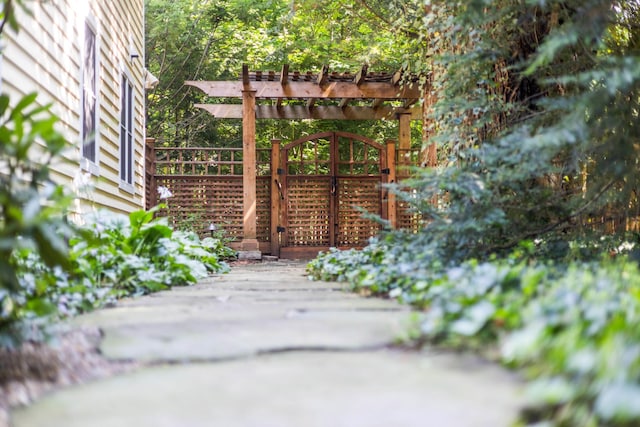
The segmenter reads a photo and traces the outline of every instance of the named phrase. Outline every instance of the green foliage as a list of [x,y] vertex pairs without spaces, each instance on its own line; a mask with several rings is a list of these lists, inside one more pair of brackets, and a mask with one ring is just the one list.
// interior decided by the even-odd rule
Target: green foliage
[[[12,252],[12,261],[19,269],[19,289],[10,300],[3,300],[2,313],[4,323],[0,329],[0,346],[12,345],[23,339],[40,339],[42,334],[42,327],[55,318],[72,316],[104,306],[114,304],[118,298],[145,294],[177,286],[193,284],[213,272],[228,272],[228,265],[220,259],[231,257],[233,253],[221,240],[212,238],[199,239],[195,233],[175,231],[166,225],[165,218],[155,219],[153,211],[136,211],[127,216],[104,211],[95,215],[88,224],[78,229],[78,234],[70,239],[69,270],[47,265],[35,250],[28,248]],[[11,313],[5,312],[11,306]]]
[[[313,278],[346,281],[355,289],[393,297],[412,304],[420,310],[420,319],[412,336],[421,343],[428,342],[455,348],[474,349],[522,371],[531,382],[527,389],[528,404],[522,415],[524,422],[533,424],[545,421],[561,426],[626,426],[640,423],[640,415],[636,405],[640,381],[640,338],[637,327],[640,317],[640,270],[637,263],[621,254],[598,261],[567,261],[559,263],[535,260],[535,245],[527,241],[508,257],[487,262],[469,261],[456,266],[444,266],[423,260],[411,262],[409,257],[403,258],[394,247],[375,242],[363,251],[331,251],[310,262],[308,269]],[[586,248],[575,244],[565,255],[568,260]],[[617,249],[623,252],[634,246],[629,243]]]
[[78,271],[98,285],[105,283],[127,294],[142,294],[159,290],[172,286],[190,284],[206,276],[209,272],[224,271],[228,266],[219,260],[219,250],[226,254],[214,239],[207,239],[202,243],[195,233],[175,231],[167,225],[166,218],[154,218],[155,209],[150,211],[136,211],[130,214],[128,219],[120,215],[103,212],[93,219],[82,237],[73,241],[72,259],[76,263]]
[[152,218],[155,211],[134,211],[129,218],[102,214],[88,227],[77,231],[65,219],[70,197],[50,177],[50,169],[59,161],[67,143],[55,129],[57,118],[49,113],[49,108],[36,105],[36,94],[29,94],[11,108],[8,96],[0,95],[0,220],[0,346],[12,345],[22,339],[40,339],[43,327],[51,317],[72,315],[114,302],[117,297],[147,293],[176,285],[190,284],[214,271],[226,271],[227,265],[219,260],[232,254],[220,240],[208,238],[202,241],[193,233],[175,232],[162,220]]
[[399,298],[421,310],[422,318],[413,334],[421,341],[459,348],[473,348],[522,370],[532,381],[530,389],[531,406],[523,413],[523,422],[532,425],[582,426],[628,426],[640,424],[640,340],[637,325],[640,320],[640,275],[637,249],[623,255],[634,243],[624,244],[626,226],[618,227],[615,235],[594,223],[604,216],[621,223],[638,217],[638,198],[640,58],[638,30],[640,11],[637,1],[577,0],[486,0],[480,1],[360,0],[383,16],[394,16],[395,28],[415,35],[404,64],[409,69],[431,74],[433,95],[437,98],[428,127],[440,151],[440,167],[418,171],[408,185],[393,188],[424,220],[424,228],[413,235],[398,230],[381,236],[362,251],[332,252],[320,256],[308,266],[313,278],[348,281],[355,290]]
[[523,327],[502,342],[502,357],[505,362],[525,367],[529,376],[535,379],[529,389],[530,405],[525,415],[531,422],[543,419],[552,419],[559,425],[601,425],[624,426],[637,424],[640,420],[637,403],[640,386],[639,377],[640,355],[638,348],[640,341],[636,326],[640,315],[640,274],[637,264],[621,259],[598,266],[571,265],[561,277],[545,286],[544,292],[522,307]]
[[423,72],[431,72],[433,83],[432,89],[438,100],[432,112],[431,141],[439,144],[441,166],[436,170],[417,171],[408,194],[399,193],[426,219],[424,234],[441,243],[446,259],[480,257],[513,247],[522,240],[545,236],[550,232],[569,240],[592,229],[587,224],[602,216],[611,216],[621,223],[635,215],[639,207],[637,197],[638,167],[640,60],[637,40],[638,6],[633,2],[611,2],[605,0],[547,1],[492,0],[480,2],[431,1],[428,7],[417,1],[409,1],[403,10],[412,10],[414,14],[401,14],[397,25],[420,34],[415,60],[430,58],[421,63]]
[[28,253],[35,252],[48,268],[59,271],[70,268],[68,257],[68,247],[65,240],[71,233],[71,229],[64,220],[64,211],[70,199],[64,194],[63,187],[50,180],[50,168],[67,144],[55,129],[56,119],[49,111],[49,106],[41,107],[36,104],[36,94],[29,94],[12,106],[8,96],[0,95],[0,329],[11,329],[20,319],[40,316],[51,311],[51,306],[39,297],[49,284],[48,278],[34,275],[27,285],[29,289],[25,291],[21,278],[29,269],[28,263],[20,262]]
[[[394,71],[400,68],[401,62],[397,54],[407,42],[403,34],[396,34],[390,25],[380,23],[373,14],[355,2],[338,0],[285,0],[263,1],[231,0],[146,0],[146,66],[159,80],[159,86],[148,94],[149,117],[146,134],[170,145],[211,146],[241,147],[241,120],[212,120],[209,114],[193,108],[194,103],[213,102],[198,90],[183,85],[185,80],[237,80],[243,63],[248,64],[251,70],[273,70],[278,74],[285,63],[291,64],[291,70],[318,72],[325,63],[333,70],[356,72],[365,62],[375,71]],[[381,141],[398,136],[394,121],[352,122],[261,120],[257,123],[258,146],[268,146],[272,138],[291,140],[326,129],[348,131],[368,136]]]

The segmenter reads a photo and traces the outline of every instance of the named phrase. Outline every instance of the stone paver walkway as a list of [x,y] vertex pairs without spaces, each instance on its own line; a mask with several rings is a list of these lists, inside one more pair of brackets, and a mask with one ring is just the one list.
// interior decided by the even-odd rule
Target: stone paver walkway
[[411,315],[407,308],[390,301],[364,298],[342,291],[339,284],[311,282],[304,275],[303,263],[276,262],[235,267],[230,274],[211,278],[194,287],[180,288],[120,303],[116,308],[101,310],[78,318],[79,324],[100,326],[104,332],[101,350],[108,358],[138,360],[148,366],[133,373],[59,391],[28,407],[12,412],[14,427],[127,427],[415,427],[508,427],[517,415],[522,385],[510,374],[475,357],[432,352],[422,353],[392,349],[389,345],[406,330]]

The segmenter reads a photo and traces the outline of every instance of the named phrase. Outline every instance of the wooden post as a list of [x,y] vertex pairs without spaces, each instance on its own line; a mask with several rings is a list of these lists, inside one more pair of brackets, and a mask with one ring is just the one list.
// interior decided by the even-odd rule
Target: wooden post
[[145,207],[147,210],[153,208],[157,203],[157,194],[156,167],[155,138],[146,138],[145,143],[145,196],[146,194]]
[[[434,123],[432,118],[433,112],[433,106],[435,103],[435,98],[432,86],[432,76],[429,76],[429,79],[425,88],[422,114],[423,118],[422,130],[423,148],[422,158],[424,166],[431,167],[437,167],[437,146],[435,142],[432,142],[427,145],[426,144],[429,141],[431,137]],[[426,146],[426,153],[424,152],[425,144]]]
[[[396,184],[396,146],[395,141],[389,140],[386,145],[387,155],[386,154],[387,162],[387,167],[389,171],[387,178],[387,184]],[[387,189],[387,219],[393,229],[397,228],[397,207],[396,194]]]
[[239,257],[242,259],[261,259],[257,238],[256,211],[257,198],[256,195],[256,180],[257,176],[256,167],[256,94],[255,90],[243,90],[243,176],[243,239],[240,243],[240,253]]
[[437,165],[437,146],[435,142],[433,142],[428,145],[427,149],[426,162],[426,166],[429,167],[436,167]]
[[281,224],[280,219],[281,193],[281,186],[282,184],[278,172],[281,166],[280,161],[281,154],[280,147],[280,140],[274,139],[272,140],[271,159],[271,238],[271,255],[279,257],[280,251],[280,244],[278,228]]
[[399,114],[399,148],[401,156],[398,161],[398,165],[401,169],[399,173],[403,175],[408,174],[407,168],[410,163],[411,135],[410,125],[411,119],[411,114]]

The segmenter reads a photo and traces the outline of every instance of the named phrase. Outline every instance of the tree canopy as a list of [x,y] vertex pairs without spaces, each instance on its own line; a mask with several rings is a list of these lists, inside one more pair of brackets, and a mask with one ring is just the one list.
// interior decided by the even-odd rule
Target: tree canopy
[[[402,67],[401,58],[398,54],[409,39],[397,35],[394,27],[378,19],[376,15],[358,3],[333,0],[281,0],[261,1],[239,0],[177,0],[146,0],[147,53],[147,68],[160,79],[159,85],[148,97],[148,135],[172,144],[205,145],[238,145],[241,139],[239,121],[215,121],[205,113],[193,109],[193,104],[203,100],[203,95],[182,85],[185,80],[234,80],[238,78],[242,65],[246,63],[251,69],[279,71],[286,62],[292,70],[317,71],[325,64],[335,71],[356,71],[365,63],[379,71],[394,71]],[[378,139],[384,139],[395,136],[395,124],[387,122],[352,123],[276,122],[259,122],[259,143],[265,143],[272,138],[294,139],[303,133],[312,133],[319,129],[328,129],[356,131]]]

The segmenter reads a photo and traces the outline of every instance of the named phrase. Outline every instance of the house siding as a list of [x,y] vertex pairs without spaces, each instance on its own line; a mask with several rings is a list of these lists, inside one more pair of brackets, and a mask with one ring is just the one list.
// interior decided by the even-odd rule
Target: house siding
[[[3,92],[9,94],[14,103],[23,95],[35,91],[39,93],[38,102],[42,104],[51,103],[53,112],[60,118],[59,129],[70,143],[71,147],[66,154],[70,163],[60,162],[53,171],[53,178],[68,188],[74,188],[74,178],[87,171],[81,168],[82,91],[84,36],[85,20],[89,17],[96,28],[97,66],[97,117],[96,132],[97,146],[96,161],[97,169],[90,179],[92,187],[89,191],[75,189],[77,198],[72,213],[80,217],[102,207],[125,213],[144,207],[144,120],[145,116],[144,69],[144,0],[93,0],[78,2],[74,0],[58,0],[54,2],[26,2],[33,16],[19,12],[18,18],[21,28],[18,34],[6,28],[3,38],[2,66],[0,70]],[[123,72],[131,78],[135,99],[134,140],[134,186],[122,188],[120,180],[120,135],[121,81]],[[133,49],[140,56],[132,60],[130,53]]]

